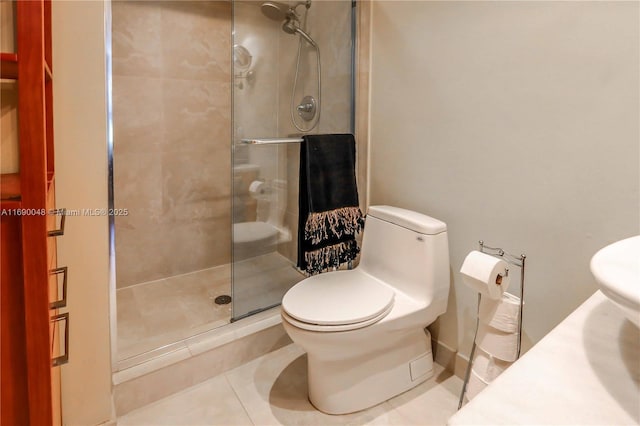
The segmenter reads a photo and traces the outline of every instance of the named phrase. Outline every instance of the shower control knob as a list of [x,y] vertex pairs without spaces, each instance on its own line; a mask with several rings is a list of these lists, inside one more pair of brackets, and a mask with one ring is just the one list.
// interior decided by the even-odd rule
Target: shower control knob
[[315,116],[317,107],[315,98],[311,96],[307,95],[301,101],[296,108],[298,114],[303,120],[307,121],[311,121]]

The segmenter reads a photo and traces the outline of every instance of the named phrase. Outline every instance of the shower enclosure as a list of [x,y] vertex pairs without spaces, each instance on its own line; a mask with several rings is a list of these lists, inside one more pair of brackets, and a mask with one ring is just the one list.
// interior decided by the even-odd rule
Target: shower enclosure
[[112,1],[113,205],[130,213],[114,219],[118,362],[149,356],[180,341],[279,304],[286,290],[304,277],[295,269],[298,198],[299,137],[305,133],[344,133],[353,131],[353,16],[355,3],[346,0],[301,2],[211,1]]

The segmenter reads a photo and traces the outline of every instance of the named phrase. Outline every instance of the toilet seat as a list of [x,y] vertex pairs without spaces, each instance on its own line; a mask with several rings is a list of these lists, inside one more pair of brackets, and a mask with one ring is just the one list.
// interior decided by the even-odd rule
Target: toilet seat
[[283,310],[282,310],[281,314],[286,321],[295,327],[306,330],[318,332],[334,332],[355,330],[366,327],[377,322],[386,316],[393,308],[393,303],[388,308],[379,315],[366,321],[356,323],[340,325],[320,325],[307,323],[296,320],[289,315]]
[[282,301],[283,317],[294,326],[307,330],[318,331],[345,331],[364,327],[374,323],[385,317],[393,309],[395,291],[375,278],[357,270],[332,272],[310,277],[297,284],[286,293]]

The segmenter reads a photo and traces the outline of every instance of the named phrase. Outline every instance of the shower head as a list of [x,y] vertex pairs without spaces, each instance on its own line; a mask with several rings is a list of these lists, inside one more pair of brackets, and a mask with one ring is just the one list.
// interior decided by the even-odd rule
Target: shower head
[[274,1],[268,1],[261,4],[261,10],[264,15],[270,19],[277,21],[283,20],[292,14],[295,14],[294,10],[286,4],[280,2]]
[[286,17],[288,18],[282,23],[282,30],[287,33],[290,34],[295,34],[300,27],[297,23],[296,19],[290,17]]
[[261,10],[264,15],[270,19],[277,21],[288,19],[293,19],[298,20],[298,15],[296,10],[300,5],[305,6],[308,10],[311,6],[311,0],[304,1],[299,1],[293,6],[277,1],[266,1],[261,4]]
[[311,38],[309,34],[308,34],[298,26],[296,20],[291,18],[287,18],[285,22],[283,23],[282,27],[283,31],[289,34],[299,34],[303,38],[316,49],[318,47],[315,41]]
[[299,27],[299,17],[296,12],[296,8],[301,5],[304,5],[308,10],[311,5],[311,0],[301,1],[292,6],[276,1],[266,1],[261,4],[261,12],[267,17],[275,21],[283,21],[282,28],[287,34],[298,34],[314,47],[317,48],[317,45],[313,39],[303,30]]

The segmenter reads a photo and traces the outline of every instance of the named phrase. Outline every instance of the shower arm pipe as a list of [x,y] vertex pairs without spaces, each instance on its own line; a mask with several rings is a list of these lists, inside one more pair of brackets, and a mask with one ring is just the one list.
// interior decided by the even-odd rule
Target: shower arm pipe
[[248,138],[246,139],[242,139],[239,141],[243,144],[257,145],[278,144],[300,143],[304,142],[302,138]]

